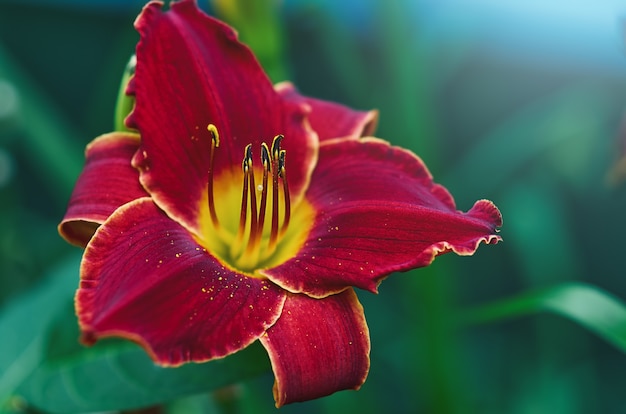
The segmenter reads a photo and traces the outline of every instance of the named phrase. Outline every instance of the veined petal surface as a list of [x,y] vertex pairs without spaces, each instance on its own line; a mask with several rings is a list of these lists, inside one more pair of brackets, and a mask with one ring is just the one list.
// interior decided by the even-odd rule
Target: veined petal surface
[[219,144],[214,157],[214,176],[240,170],[246,144],[251,144],[260,165],[260,147],[262,142],[271,143],[274,136],[284,134],[283,148],[287,151],[290,190],[295,203],[299,200],[307,185],[317,158],[317,137],[306,122],[307,106],[284,99],[277,93],[249,48],[239,42],[233,29],[203,13],[192,0],[173,1],[168,11],[162,11],[160,2],[150,2],[135,22],[141,38],[136,50],[137,60],[136,72],[127,90],[136,97],[135,109],[126,120],[128,125],[139,130],[142,136],[142,147],[132,162],[141,170],[141,181],[156,202],[171,217],[196,234],[200,233],[200,217],[205,206],[210,160],[211,136],[207,129],[208,124],[214,124],[219,133]]
[[341,293],[321,299],[314,299],[304,295],[288,295],[281,317],[260,339],[269,354],[275,376],[274,395],[277,407],[289,403],[322,397],[343,389],[358,389],[366,379],[369,368],[369,355],[370,347],[369,334],[362,307],[353,289],[349,289]]
[[364,111],[355,110],[343,105],[334,102],[308,97],[300,94],[294,86],[288,82],[281,82],[275,86],[275,89],[284,97],[294,102],[303,102],[309,105],[311,109],[309,117],[309,121],[312,127],[318,135],[320,141],[336,138],[349,138],[354,139],[374,134],[378,121],[378,111],[374,110]]
[[286,295],[284,291],[267,281],[245,277],[226,268],[199,246],[184,228],[171,220],[148,198],[142,198],[122,206],[100,227],[88,245],[82,262],[80,287],[76,296],[76,306],[84,342],[91,343],[101,337],[119,336],[134,340],[144,347],[158,364],[174,366],[191,361],[198,362],[223,357],[246,347],[260,336],[280,315]]
[[343,140],[327,141],[320,147],[320,158],[306,197],[318,212],[312,229],[305,244],[294,257],[281,265],[264,271],[270,279],[291,292],[302,293],[315,297],[324,297],[353,286],[375,292],[381,280],[393,271],[403,271],[430,264],[436,255],[449,251],[462,255],[472,255],[481,242],[494,243],[500,240],[496,230],[501,224],[501,214],[490,201],[480,200],[466,213],[457,211],[453,199],[445,188],[432,182],[432,178],[422,161],[414,154],[374,138],[365,138],[361,140]]
[[117,208],[128,202],[148,195],[140,184],[138,171],[131,164],[131,159],[139,147],[140,139],[137,134],[118,132],[114,132],[100,136],[91,142],[86,149],[86,160],[84,168],[79,177],[72,193],[66,213],[59,227],[59,232],[68,242],[82,247],[86,246],[96,230]]

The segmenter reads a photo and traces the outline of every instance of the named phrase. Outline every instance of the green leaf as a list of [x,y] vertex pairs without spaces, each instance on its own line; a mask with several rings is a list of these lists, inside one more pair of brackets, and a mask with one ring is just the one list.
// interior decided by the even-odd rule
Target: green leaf
[[626,307],[620,300],[605,292],[593,286],[581,283],[568,283],[553,287],[523,294],[519,296],[495,302],[466,312],[463,321],[470,324],[483,323],[488,323],[541,312],[551,312],[572,320],[598,335],[622,351],[626,353]]
[[189,364],[176,368],[157,367],[144,351],[133,343],[119,339],[105,340],[90,348],[78,344],[79,333],[73,306],[73,298],[78,282],[79,255],[75,255],[53,270],[47,279],[37,289],[9,304],[0,316],[0,412],[11,412],[11,398],[17,394],[31,405],[46,411],[62,413],[115,410],[147,406],[174,400],[180,397],[214,390],[269,371],[271,367],[264,349],[257,343],[240,352],[226,358],[202,364]]
[[143,407],[171,401],[180,397],[214,390],[266,372],[270,369],[269,361],[263,348],[257,343],[227,358],[200,364],[188,364],[175,368],[167,368],[156,366],[142,349],[132,343],[120,341],[104,341],[91,348],[82,350],[74,355],[68,355],[58,360],[52,360],[42,366],[20,390],[22,395],[30,404],[50,412],[66,413],[75,412],[116,410]]
[[174,400],[180,397],[214,390],[270,371],[269,360],[262,346],[256,343],[244,350],[226,358],[202,364],[189,364],[176,368],[164,368],[155,365],[144,350],[133,343],[119,339],[105,340],[90,348],[78,344],[79,333],[73,306],[73,298],[78,282],[79,255],[75,255],[53,270],[45,282],[28,294],[7,305],[0,316],[0,413],[12,412],[13,397],[20,396],[29,404],[45,411],[62,413],[115,410],[148,406]]
[[48,278],[40,285],[28,294],[17,298],[5,307],[0,317],[0,373],[0,410],[7,406],[7,402],[21,384],[42,362],[45,352],[45,333],[55,317],[67,304],[71,304],[73,295],[77,284],[77,271],[79,264],[80,256],[76,255],[64,261],[57,267],[52,270]]

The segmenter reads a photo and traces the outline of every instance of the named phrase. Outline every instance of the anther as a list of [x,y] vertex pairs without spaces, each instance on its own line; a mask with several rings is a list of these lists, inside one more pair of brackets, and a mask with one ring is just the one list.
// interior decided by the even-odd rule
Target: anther
[[210,158],[209,164],[208,179],[208,201],[210,214],[213,225],[218,229],[219,225],[215,208],[214,195],[213,185],[214,167],[214,162],[215,150],[219,145],[219,134],[217,129],[214,124],[210,124],[206,127],[208,131],[211,136],[211,147],[209,156]]
[[279,177],[283,178],[284,177],[285,167],[285,161],[286,151],[284,150],[280,150],[278,160],[278,170]]
[[279,158],[280,153],[281,149],[280,147],[281,143],[284,138],[283,134],[279,134],[274,137],[272,145],[272,160],[276,162]]

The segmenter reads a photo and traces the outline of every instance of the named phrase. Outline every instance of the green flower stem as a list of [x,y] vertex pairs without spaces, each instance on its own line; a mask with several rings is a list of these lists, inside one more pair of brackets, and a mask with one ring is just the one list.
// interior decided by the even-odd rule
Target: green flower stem
[[74,183],[82,167],[83,153],[83,143],[78,132],[70,125],[58,111],[50,100],[39,91],[35,83],[0,44],[0,79],[5,79],[17,89],[18,100],[17,121],[20,134],[24,139],[24,144],[27,148],[32,166],[50,189],[49,193],[55,197],[54,202],[61,207],[65,205],[69,197]]
[[[398,3],[378,1],[377,12],[381,26],[380,32],[381,44],[385,45],[383,59],[386,76],[379,92],[382,97],[390,97],[387,108],[381,107],[381,136],[391,138],[394,144],[406,146],[419,154],[436,176],[440,155],[438,126],[432,103],[435,92],[437,75],[427,63],[433,54],[427,41],[418,41],[409,50],[406,46],[408,33],[414,33],[415,22],[407,19],[405,9]],[[445,258],[439,258],[429,267],[413,271],[414,275],[406,281],[411,285],[407,291],[415,312],[416,326],[411,328],[411,341],[420,352],[418,381],[428,387],[424,393],[424,411],[442,414],[465,413],[468,407],[461,366],[461,359],[457,335],[456,312],[454,292],[450,275],[454,274],[453,263]]]
[[[388,80],[384,84],[386,89],[379,93],[393,97],[387,109],[380,108],[383,115],[381,125],[382,136],[392,137],[394,143],[410,148],[425,160],[430,170],[436,173],[439,169],[440,149],[438,143],[438,126],[432,103],[435,90],[434,80],[438,79],[426,63],[432,55],[427,42],[419,40],[410,51],[406,47],[406,35],[412,31],[414,23],[406,18],[403,7],[393,2],[378,2],[378,13],[383,29],[381,42],[385,45],[383,62],[387,62]],[[410,300],[414,302],[415,316],[419,325],[411,329],[411,341],[420,352],[417,364],[420,368],[418,381],[425,386],[423,404],[426,412],[445,414],[458,414],[467,412],[468,402],[460,354],[454,290],[450,275],[455,274],[454,264],[442,256],[429,267],[413,271],[414,276],[410,278]]]
[[[438,130],[437,118],[434,105],[437,76],[441,76],[432,66],[432,58],[435,54],[430,49],[430,43],[418,34],[414,34],[418,40],[408,39],[407,35],[415,32],[415,21],[407,17],[406,8],[402,2],[377,1],[377,11],[382,28],[379,33],[381,40],[383,56],[381,61],[386,62],[387,77],[381,84],[381,95],[393,97],[387,110],[382,113],[381,132],[385,132],[385,136],[392,138],[394,143],[409,147],[423,159],[432,171],[437,172],[437,161],[440,157],[440,149],[437,144]],[[393,127],[388,135],[384,129],[385,125]],[[399,137],[406,137],[407,142],[402,142]],[[407,42],[412,46],[407,49]]]
[[445,414],[466,413],[468,397],[465,393],[464,378],[459,349],[458,326],[456,318],[458,311],[455,305],[451,278],[446,276],[453,273],[452,264],[441,256],[429,267],[412,271],[413,275],[410,279],[410,292],[416,315],[419,320],[419,328],[412,328],[412,342],[416,348],[421,350],[418,363],[421,368],[419,382],[427,387],[424,391],[426,412]]
[[231,25],[238,31],[240,39],[250,47],[273,82],[277,82],[291,79],[284,54],[285,44],[282,23],[279,8],[281,2],[273,0],[258,0],[254,1],[242,0],[210,0],[217,17]]

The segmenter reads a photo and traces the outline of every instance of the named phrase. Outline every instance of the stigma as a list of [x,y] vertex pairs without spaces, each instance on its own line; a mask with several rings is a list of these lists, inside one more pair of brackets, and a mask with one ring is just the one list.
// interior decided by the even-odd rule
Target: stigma
[[[285,164],[286,151],[280,147],[285,136],[276,134],[270,146],[265,142],[258,148],[259,152],[256,159],[251,143],[244,148],[240,179],[241,191],[238,205],[234,207],[231,196],[228,208],[216,205],[216,197],[220,201],[227,199],[216,190],[224,186],[215,186],[214,162],[219,146],[219,133],[214,125],[210,124],[207,128],[211,137],[208,177],[208,207],[212,229],[211,234],[219,236],[227,247],[221,250],[221,258],[234,268],[250,274],[265,263],[270,262],[288,229],[291,216],[291,204]],[[230,213],[224,213],[222,219],[229,220],[229,224],[221,221],[218,212],[232,212],[237,207],[239,212],[236,225],[233,223],[234,215]]]

